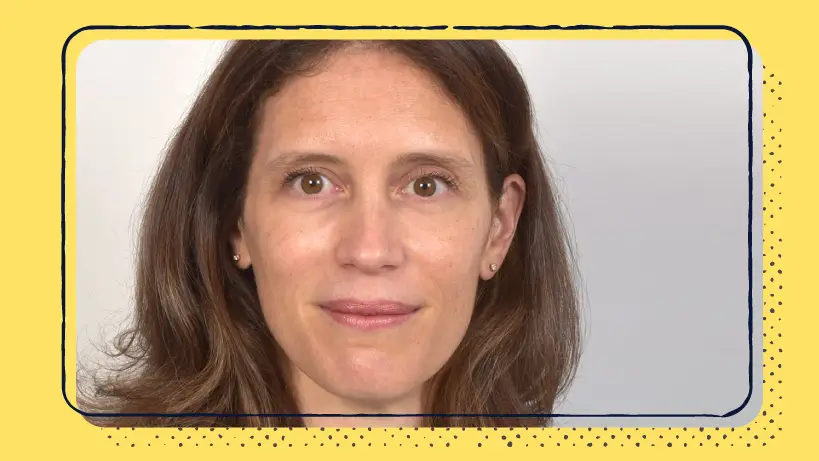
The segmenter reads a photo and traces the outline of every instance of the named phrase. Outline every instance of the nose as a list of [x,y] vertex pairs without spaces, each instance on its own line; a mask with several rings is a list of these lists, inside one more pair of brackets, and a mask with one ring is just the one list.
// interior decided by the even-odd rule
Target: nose
[[360,198],[349,203],[340,232],[341,233],[336,250],[336,257],[341,266],[352,267],[369,274],[375,274],[394,269],[400,266],[404,261],[404,253],[400,237],[400,226],[396,212],[390,205],[389,200],[380,198]]

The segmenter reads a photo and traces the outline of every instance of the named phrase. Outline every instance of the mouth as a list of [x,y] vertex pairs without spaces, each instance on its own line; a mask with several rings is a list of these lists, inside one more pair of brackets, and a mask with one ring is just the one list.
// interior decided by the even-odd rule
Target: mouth
[[389,301],[335,300],[320,304],[321,308],[338,324],[362,330],[369,330],[393,327],[400,325],[407,321],[419,310],[420,306],[408,305],[404,303]]

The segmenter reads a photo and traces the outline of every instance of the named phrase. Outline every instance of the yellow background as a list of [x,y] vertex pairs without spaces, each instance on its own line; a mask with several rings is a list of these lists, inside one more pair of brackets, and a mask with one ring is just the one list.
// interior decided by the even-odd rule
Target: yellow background
[[[548,2],[537,6],[511,1],[482,9],[469,2],[415,1],[394,5],[390,2],[322,2],[318,4],[231,1],[205,6],[205,2],[143,1],[128,5],[111,2],[73,1],[69,6],[33,1],[0,1],[0,58],[0,127],[3,161],[0,171],[0,197],[2,201],[0,303],[4,315],[0,322],[3,416],[0,426],[0,455],[96,459],[187,458],[214,459],[232,456],[267,458],[281,455],[304,457],[488,457],[607,457],[631,459],[740,456],[752,458],[815,454],[815,389],[817,298],[812,290],[813,262],[817,260],[815,211],[817,157],[816,128],[816,42],[811,21],[817,18],[817,7],[795,2],[692,1],[676,4],[660,2]],[[784,304],[764,322],[766,362],[763,410],[768,411],[746,427],[711,429],[686,428],[505,430],[415,429],[390,430],[246,429],[99,429],[87,423],[66,404],[61,394],[60,201],[61,133],[61,50],[70,33],[85,25],[151,25],[155,24],[231,24],[466,25],[561,24],[625,25],[726,24],[742,31],[762,58],[767,79],[764,89],[765,140],[775,131],[780,148],[765,147],[765,157],[784,160],[765,164],[766,206],[783,206],[774,219],[765,219],[766,254],[765,267],[773,260],[784,273],[775,277],[783,290],[765,290],[765,301]],[[194,30],[173,32],[143,31],[82,32],[70,44],[67,62],[68,120],[67,143],[67,336],[66,351],[70,393],[74,371],[73,210],[73,66],[83,46],[99,38],[113,38],[360,37],[381,36],[463,38],[737,38],[729,33],[581,31],[507,32],[231,32]],[[775,379],[767,375],[777,363]]]

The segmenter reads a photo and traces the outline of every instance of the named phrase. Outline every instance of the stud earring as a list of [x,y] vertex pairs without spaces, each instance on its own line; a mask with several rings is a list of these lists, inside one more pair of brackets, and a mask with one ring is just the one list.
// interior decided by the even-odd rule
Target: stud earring
[[233,256],[233,260],[237,262],[241,259],[240,258],[239,254],[234,254]]
[[492,272],[496,272],[498,269],[498,265],[493,263],[491,264],[490,265],[490,269]]

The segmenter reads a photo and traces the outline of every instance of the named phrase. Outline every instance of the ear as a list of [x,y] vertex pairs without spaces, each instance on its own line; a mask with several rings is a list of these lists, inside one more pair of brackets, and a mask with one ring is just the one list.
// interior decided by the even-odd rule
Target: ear
[[231,246],[233,251],[232,258],[233,263],[239,268],[243,270],[248,269],[252,263],[246,242],[244,227],[241,217],[237,224],[237,227],[231,237]]
[[482,279],[487,280],[491,279],[497,271],[501,270],[502,264],[507,254],[515,235],[519,219],[522,211],[525,198],[526,186],[523,178],[516,174],[505,178],[501,194],[496,208],[493,213],[491,230],[480,268],[480,275]]

